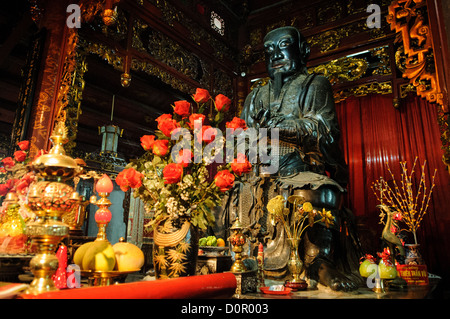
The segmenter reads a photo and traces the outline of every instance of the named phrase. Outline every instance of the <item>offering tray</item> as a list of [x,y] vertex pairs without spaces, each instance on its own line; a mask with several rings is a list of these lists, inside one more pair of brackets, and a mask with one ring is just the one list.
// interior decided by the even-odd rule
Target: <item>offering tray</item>
[[223,254],[223,252],[229,250],[229,247],[210,246],[201,246],[198,248],[204,252],[204,255],[211,256],[215,256]]

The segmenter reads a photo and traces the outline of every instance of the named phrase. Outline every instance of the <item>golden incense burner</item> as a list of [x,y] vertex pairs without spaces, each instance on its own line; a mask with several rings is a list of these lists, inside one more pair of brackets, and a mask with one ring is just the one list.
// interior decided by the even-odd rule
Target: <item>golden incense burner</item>
[[62,216],[79,204],[79,195],[67,182],[81,172],[81,168],[77,164],[74,159],[66,155],[63,145],[67,143],[67,130],[63,122],[58,122],[55,126],[51,139],[53,146],[49,153],[39,157],[29,165],[30,170],[36,173],[38,182],[32,184],[27,195],[27,207],[36,214],[36,219],[26,225],[26,234],[31,237],[33,245],[37,245],[37,254],[30,262],[31,271],[34,275],[34,279],[25,293],[30,294],[37,294],[58,289],[51,278],[58,268],[58,261],[55,252],[61,240],[68,235],[69,226],[62,222]]

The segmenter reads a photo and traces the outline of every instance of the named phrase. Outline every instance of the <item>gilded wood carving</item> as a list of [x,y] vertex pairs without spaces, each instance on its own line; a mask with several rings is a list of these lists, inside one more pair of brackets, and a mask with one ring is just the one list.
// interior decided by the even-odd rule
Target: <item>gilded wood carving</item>
[[[434,63],[432,41],[431,31],[428,25],[427,9],[425,0],[398,0],[393,2],[389,7],[389,14],[386,20],[391,24],[391,29],[396,31],[401,37],[403,52],[396,53],[396,61],[398,66],[400,58],[404,59],[402,66],[403,77],[408,78],[415,87],[418,95],[425,98],[431,102],[436,102],[441,105],[443,104],[443,95],[440,89],[435,70]],[[403,53],[406,57],[401,57]]]

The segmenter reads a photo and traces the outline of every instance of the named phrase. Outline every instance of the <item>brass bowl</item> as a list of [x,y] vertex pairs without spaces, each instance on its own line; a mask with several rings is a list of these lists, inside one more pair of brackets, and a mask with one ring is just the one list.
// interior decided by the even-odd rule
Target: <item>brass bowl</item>
[[140,271],[140,269],[134,269],[136,270],[124,271],[100,271],[84,270],[80,270],[81,276],[86,277],[89,279],[89,285],[92,286],[107,286],[113,284],[113,279],[122,276],[128,275],[128,274]]

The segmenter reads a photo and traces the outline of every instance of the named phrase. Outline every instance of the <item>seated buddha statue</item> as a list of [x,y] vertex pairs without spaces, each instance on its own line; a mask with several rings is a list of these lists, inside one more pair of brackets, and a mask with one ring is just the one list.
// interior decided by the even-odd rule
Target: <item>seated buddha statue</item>
[[[248,127],[272,129],[279,129],[278,171],[269,177],[276,182],[271,184],[277,192],[286,197],[294,194],[302,196],[320,210],[324,208],[331,211],[335,218],[334,226],[329,228],[319,223],[313,227],[309,227],[303,240],[304,245],[302,252],[307,277],[334,290],[350,291],[358,288],[358,280],[352,273],[357,273],[358,261],[361,254],[351,212],[343,206],[343,196],[346,190],[348,175],[347,167],[339,146],[340,130],[336,115],[332,87],[325,77],[307,72],[306,65],[309,54],[309,48],[305,39],[295,27],[283,27],[270,31],[264,38],[264,47],[266,66],[270,80],[265,85],[254,88],[246,98],[241,116],[246,122]],[[265,269],[271,273],[282,272],[286,267],[289,255],[289,250],[283,229],[273,230],[265,252]],[[270,229],[269,225],[262,225],[262,229]],[[269,222],[267,218],[261,220]]]

